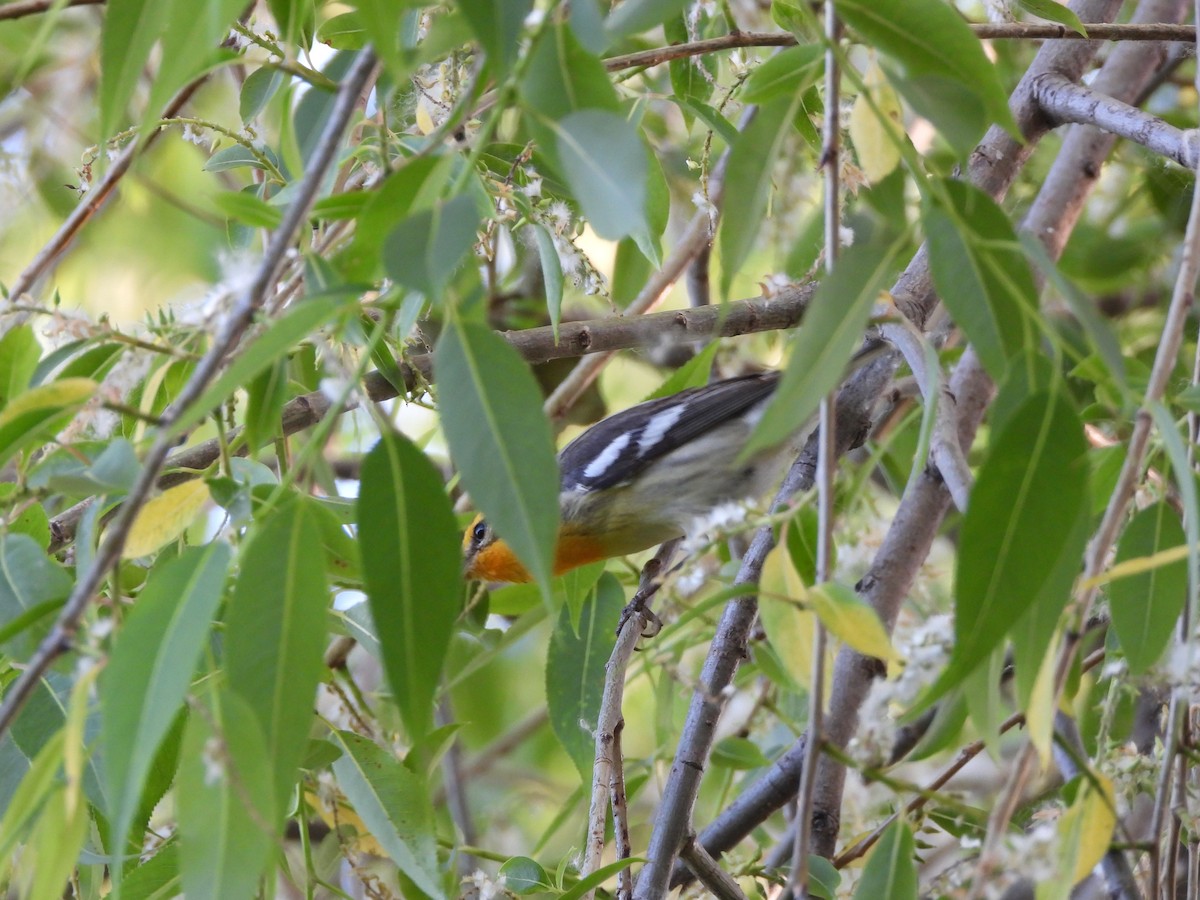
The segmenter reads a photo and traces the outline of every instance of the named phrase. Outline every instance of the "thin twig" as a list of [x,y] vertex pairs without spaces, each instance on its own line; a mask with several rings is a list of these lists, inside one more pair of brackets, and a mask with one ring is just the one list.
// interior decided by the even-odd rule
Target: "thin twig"
[[745,895],[735,880],[719,866],[719,865],[696,840],[693,833],[685,843],[680,854],[681,858],[712,895],[720,900],[747,900]]
[[[954,760],[948,765],[915,797],[906,804],[901,812],[894,813],[867,835],[840,853],[833,861],[834,866],[840,869],[863,857],[882,836],[890,825],[902,814],[907,818],[912,818],[912,814],[918,812],[959,772],[986,748],[985,741],[977,740],[960,749]],[[1004,734],[1016,727],[1023,725],[1025,720],[1024,712],[1011,714],[1000,726],[997,733]],[[1102,648],[1093,652],[1083,663],[1083,671],[1089,671],[1101,663],[1106,656]]]
[[[626,787],[624,778],[623,755],[621,736],[626,722],[622,716],[618,721],[613,731],[612,762],[610,777],[610,798],[614,828],[614,841],[617,860],[626,860],[632,856],[632,849],[629,828]],[[618,874],[618,900],[631,900],[633,881],[630,869],[627,865]]]
[[[375,68],[375,57],[369,49],[361,52],[340,88],[305,175],[296,185],[297,190],[278,229],[274,232],[250,286],[235,301],[226,322],[164,418],[165,423],[175,423],[199,397],[229,359],[276,278],[298,228],[305,220],[325,173],[331,163],[363,89],[368,84]],[[7,733],[19,711],[54,660],[68,649],[82,616],[109,569],[117,562],[134,519],[152,491],[175,438],[168,427],[161,429],[143,461],[142,468],[121,509],[87,570],[80,576],[57,620],[19,677],[6,692],[0,710],[0,736]]]
[[[595,750],[586,844],[580,872],[583,878],[597,869],[603,856],[610,787],[619,749],[618,735],[623,725],[622,706],[626,670],[637,643],[651,619],[647,603],[658,591],[680,539],[674,539],[663,544],[642,569],[638,590],[630,604],[605,669],[605,677],[595,736]],[[586,898],[590,899],[595,893],[590,891]]]
[[[477,832],[466,794],[466,781],[464,777],[461,745],[456,735],[441,760],[445,798],[453,821],[459,832],[461,843],[467,846],[478,845]],[[436,724],[441,727],[453,722],[454,718],[448,695],[444,694],[437,708]],[[477,866],[476,858],[469,853],[464,852],[457,855],[456,863],[460,876],[468,876],[474,872]]]
[[[997,40],[1048,40],[1165,41],[1195,42],[1195,30],[1192,26],[1165,24],[1087,24],[1087,35],[1082,35],[1062,25],[1015,23],[970,23],[969,27],[980,39]],[[719,37],[650,49],[608,58],[604,62],[609,71],[649,67],[674,60],[733,49],[751,47],[788,47],[796,45],[796,38],[790,33],[737,32]]]
[[[803,900],[808,897],[809,862],[812,840],[814,794],[823,733],[827,634],[823,623],[817,619],[813,630],[808,712],[808,736],[796,803],[796,832],[787,895]],[[815,581],[819,584],[832,580],[834,492],[836,389],[822,399],[819,406],[817,479],[818,523]],[[821,163],[823,167],[825,275],[830,276],[835,269],[841,241],[840,154],[840,117],[831,115],[824,118]],[[825,101],[830,109],[839,109],[841,71],[839,53],[841,28],[833,0],[826,0],[824,8],[825,49]]]
[[[23,0],[23,2],[16,2],[0,5],[0,21],[17,19],[46,12],[60,0]],[[95,5],[102,5],[107,0],[66,0],[63,7],[73,7]]]

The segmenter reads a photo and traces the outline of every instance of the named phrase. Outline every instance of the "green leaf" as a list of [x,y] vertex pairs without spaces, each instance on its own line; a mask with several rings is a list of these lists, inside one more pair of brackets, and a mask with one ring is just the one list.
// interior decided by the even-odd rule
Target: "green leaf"
[[[181,893],[179,851],[175,843],[165,845],[152,857],[130,872],[120,885],[119,900],[170,900]],[[115,887],[112,900],[118,900]]]
[[1083,37],[1087,37],[1085,26],[1074,12],[1064,5],[1053,0],[1017,0],[1018,5],[1037,16],[1047,20],[1065,25]]
[[594,732],[597,722],[604,683],[604,669],[615,643],[615,631],[618,619],[625,602],[623,590],[614,575],[606,572],[600,579],[595,590],[583,604],[578,627],[574,627],[568,606],[562,608],[548,648],[545,677],[547,708],[554,733],[575,765],[584,784],[590,784],[595,748]]
[[[1187,560],[1178,560],[1140,574],[1112,582],[1108,589],[1112,623],[1132,674],[1140,675],[1158,660],[1170,639],[1187,598]],[[1120,563],[1133,558],[1149,556],[1160,551],[1185,544],[1186,537],[1177,515],[1165,502],[1161,501],[1138,513],[1126,527],[1118,545],[1115,562]]]
[[530,893],[540,893],[548,891],[551,887],[550,877],[543,867],[533,859],[519,856],[510,858],[500,867],[499,874],[504,877],[504,885],[506,889],[520,895]]
[[349,302],[345,296],[307,298],[290,308],[255,338],[239,353],[233,362],[175,422],[168,431],[172,435],[180,435],[192,428],[237,390],[242,388],[274,362],[289,353],[295,345],[320,327],[346,307]]
[[330,736],[346,751],[332,766],[341,789],[370,832],[404,874],[431,898],[442,898],[433,811],[428,787],[423,778],[409,770],[391,755],[367,739],[348,731],[336,731]]
[[756,744],[748,739],[734,736],[725,738],[717,743],[713,748],[711,762],[715,765],[737,770],[750,770],[770,766],[770,761]]
[[744,454],[778,445],[796,433],[816,410],[820,402],[843,378],[845,364],[860,341],[873,305],[892,270],[898,246],[883,248],[872,243],[850,247],[840,258],[832,274],[824,279],[813,298],[793,345],[790,359],[779,384],[750,440]]
[[962,523],[956,573],[955,645],[949,664],[912,712],[924,709],[987,659],[1042,590],[1059,565],[1066,543],[1074,537],[1076,519],[1088,502],[1089,471],[1081,423],[1066,397],[1042,390],[1025,401],[996,436],[972,492],[970,505]]
[[557,23],[547,29],[532,51],[526,75],[521,84],[521,92],[525,107],[533,113],[536,120],[546,119],[559,120],[578,110],[594,108],[617,112],[620,108],[616,92],[600,59],[581,46],[566,24]]
[[707,383],[711,377],[713,364],[721,343],[712,341],[664,380],[662,384],[647,396],[644,400],[651,400],[673,395],[687,389],[701,386]]
[[423,1],[410,3],[393,0],[355,0],[359,18],[366,33],[393,81],[398,84],[410,73],[415,63],[413,55],[407,51],[404,38],[405,28],[411,15],[420,13],[418,7],[426,5]]
[[1036,344],[1036,286],[1010,220],[999,206],[979,189],[964,182],[945,180],[940,185],[948,205],[928,204],[924,213],[932,275],[939,294],[972,343],[985,367],[995,380],[1002,381],[1010,359],[1023,350],[1031,351]]
[[285,82],[286,76],[282,69],[268,64],[257,68],[246,77],[241,89],[239,101],[239,112],[243,123],[248,124],[260,114]]
[[532,229],[538,250],[546,297],[547,310],[556,340],[561,316],[561,307],[563,291],[563,274],[560,260],[551,235],[547,228],[541,225],[533,225]]
[[65,736],[63,728],[58,728],[44,743],[34,756],[28,771],[20,781],[3,811],[0,821],[0,881],[4,880],[6,868],[12,864],[12,853],[18,842],[25,838],[27,829],[59,784],[63,760]]
[[898,818],[885,830],[878,843],[871,852],[854,895],[857,900],[869,900],[886,897],[890,900],[915,900],[918,896],[918,880],[915,862],[916,852],[915,841],[911,830],[904,818]]
[[621,115],[597,109],[585,109],[569,114],[555,125],[558,158],[564,174],[590,225],[599,237],[613,241],[647,228],[645,210],[647,191],[646,154],[637,129]]
[[229,689],[243,699],[257,720],[265,742],[275,806],[282,811],[287,805],[313,716],[312,705],[321,673],[326,631],[325,617],[328,600],[319,526],[308,502],[296,497],[260,523],[240,554],[239,573],[226,616],[225,665]]
[[630,857],[630,858],[618,860],[600,867],[578,882],[559,896],[558,900],[578,900],[624,869],[634,864],[645,861],[640,857]]
[[[213,195],[213,202],[222,215],[252,228],[274,229],[279,225],[282,218],[282,208],[272,205],[261,199],[253,193],[246,191],[224,191]],[[255,186],[251,191],[258,191]]]
[[650,29],[679,14],[687,4],[687,0],[622,0],[608,15],[603,25],[612,42]]
[[59,601],[67,597],[73,586],[72,579],[57,562],[50,558],[32,538],[23,534],[0,535],[0,624],[8,623],[25,613],[50,602]]
[[267,0],[267,5],[279,28],[279,34],[289,42],[307,46],[311,44],[314,34],[316,12],[314,0]]
[[[903,65],[909,83],[933,79],[950,83],[971,95],[975,106],[981,107],[987,118],[1003,127],[1016,137],[1020,132],[1008,107],[1008,97],[995,68],[985,54],[981,43],[955,9],[940,0],[836,0],[836,11],[864,42]],[[918,110],[928,116],[945,134],[944,121],[959,114],[956,109]],[[982,134],[982,128],[970,142],[955,141],[955,149],[962,153],[968,152]]]
[[534,6],[532,0],[457,0],[458,6],[485,50],[497,82],[503,82],[504,77],[516,61],[525,19]]
[[171,10],[171,4],[154,0],[112,0],[106,7],[101,42],[100,56],[99,125],[101,140],[106,140],[116,132],[148,60],[152,48],[159,38]]
[[0,338],[0,409],[4,409],[11,401],[28,387],[40,357],[40,346],[32,329],[27,323],[11,329]]
[[734,276],[746,262],[756,246],[759,231],[766,218],[771,191],[774,163],[782,153],[792,131],[792,122],[802,105],[802,93],[796,92],[761,106],[752,121],[735,139],[731,146],[725,180],[723,211],[718,227],[716,242],[721,260],[721,293],[727,296]]
[[441,191],[449,172],[448,158],[431,155],[412,160],[387,178],[379,188],[368,194],[356,226],[354,239],[349,248],[338,257],[339,266],[352,278],[370,281],[374,278],[380,264],[383,245],[395,226],[415,211],[431,208]]
[[765,104],[782,97],[791,98],[802,94],[810,87],[814,85],[823,72],[824,64],[824,48],[818,43],[787,48],[775,54],[753,70],[745,82],[742,93],[744,103]]
[[24,391],[10,401],[0,412],[0,465],[22,450],[48,442],[65,426],[96,390],[96,382],[86,378],[66,378]]
[[550,428],[541,408],[541,392],[528,367],[508,342],[482,325],[451,320],[434,350],[441,418],[452,455],[474,503],[544,589],[548,592],[558,524],[559,475]]
[[831,634],[864,656],[872,657],[888,662],[898,658],[887,632],[874,608],[859,597],[851,587],[835,582],[825,582],[809,588],[804,599]]
[[[202,707],[190,715],[182,744],[179,773],[174,794],[178,813],[179,851],[183,891],[190,900],[247,900],[256,896],[261,875],[275,844],[274,826],[278,818],[273,795],[273,772],[257,714],[229,688],[209,691],[201,701]],[[302,707],[306,716],[311,716],[307,703]]]
[[[100,683],[101,741],[104,769],[111,806],[112,845],[117,853],[125,852],[128,833],[143,794],[143,786],[159,747],[174,722],[200,658],[223,588],[231,554],[227,544],[213,543],[206,546],[186,549],[181,556],[153,569],[119,634]],[[119,878],[121,866],[113,866],[114,878]],[[134,851],[141,849],[141,836],[137,837]]]
[[1127,389],[1128,385],[1124,355],[1120,342],[1108,320],[1101,314],[1093,297],[1085,293],[1061,272],[1057,264],[1049,257],[1044,246],[1036,236],[1027,232],[1020,232],[1019,239],[1026,256],[1034,263],[1045,277],[1058,291],[1082,326],[1092,346],[1122,389]]
[[[240,168],[253,168],[262,171],[269,171],[268,165],[248,148],[240,144],[236,144],[218,151],[212,155],[202,168],[207,172],[217,173],[234,170]],[[263,155],[269,160],[278,164],[269,148],[263,148]]]
[[433,701],[461,603],[462,585],[458,528],[438,470],[416,446],[399,434],[385,433],[363,462],[356,516],[367,590],[389,681],[411,739],[418,740],[431,730]]
[[278,359],[253,378],[247,387],[247,401],[244,428],[249,447],[262,447],[281,433],[281,412],[288,393],[287,360]]
[[399,223],[388,235],[383,244],[383,258],[386,271],[397,283],[420,291],[431,300],[438,299],[460,263],[475,242],[480,219],[474,200],[469,195],[461,194],[430,209],[418,212]]

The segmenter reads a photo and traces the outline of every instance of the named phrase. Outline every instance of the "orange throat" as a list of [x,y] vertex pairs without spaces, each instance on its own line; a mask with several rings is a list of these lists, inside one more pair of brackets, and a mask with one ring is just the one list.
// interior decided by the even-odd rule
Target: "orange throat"
[[[504,541],[497,540],[477,553],[466,573],[467,578],[493,582],[526,583],[532,581],[532,576]],[[553,574],[558,575],[575,568],[605,558],[609,555],[595,539],[576,535],[560,535],[557,543]]]

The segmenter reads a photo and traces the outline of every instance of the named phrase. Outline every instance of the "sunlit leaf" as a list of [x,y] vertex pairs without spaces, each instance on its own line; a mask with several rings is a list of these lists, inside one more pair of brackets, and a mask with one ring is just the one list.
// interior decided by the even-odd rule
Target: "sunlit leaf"
[[181,535],[190,525],[210,498],[209,489],[205,481],[193,480],[167,489],[143,505],[130,527],[122,552],[123,558],[129,559],[148,555]]
[[2,410],[28,386],[39,361],[41,350],[32,328],[27,323],[10,329],[0,337],[0,410]]
[[809,589],[803,597],[829,632],[862,655],[890,662],[899,658],[881,621],[873,608],[858,597],[852,588],[836,582],[825,582]]
[[67,378],[29,389],[12,398],[0,413],[0,463],[4,462],[19,451],[50,441],[58,431],[64,427],[96,390],[96,382],[87,378]]
[[1065,25],[1083,37],[1087,36],[1086,28],[1077,15],[1066,6],[1054,0],[1017,0],[1018,5],[1037,16],[1047,20]]
[[900,145],[906,139],[901,124],[902,111],[898,98],[878,64],[872,64],[864,75],[865,91],[857,97],[851,110],[849,132],[860,167],[870,184],[876,184],[893,171],[901,160]]

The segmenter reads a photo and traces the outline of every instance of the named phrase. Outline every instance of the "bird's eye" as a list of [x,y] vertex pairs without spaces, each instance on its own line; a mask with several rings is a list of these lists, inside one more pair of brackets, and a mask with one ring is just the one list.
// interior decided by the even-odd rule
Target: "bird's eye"
[[481,520],[474,526],[472,533],[473,542],[481,543],[487,535],[488,527],[485,521]]

